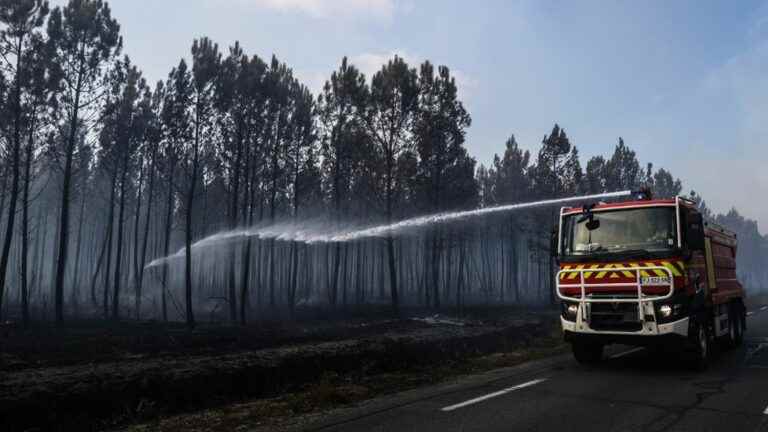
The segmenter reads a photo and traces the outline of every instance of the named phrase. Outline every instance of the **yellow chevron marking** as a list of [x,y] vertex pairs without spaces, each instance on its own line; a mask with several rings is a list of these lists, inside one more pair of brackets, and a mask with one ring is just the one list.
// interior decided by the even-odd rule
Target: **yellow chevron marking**
[[[590,277],[594,272],[590,271],[586,272],[584,274],[585,279]],[[596,269],[601,266],[598,264],[593,264],[593,265],[589,267],[592,269]]]
[[[578,276],[579,272],[571,272],[568,277],[568,279],[574,279]],[[575,267],[574,270],[580,270],[584,268],[586,266],[584,265],[579,265]]]
[[[577,278],[579,274],[578,270],[582,270],[586,269],[595,270],[601,267],[605,269],[598,272],[590,271],[583,272],[585,279],[593,276],[597,279],[601,279],[607,277],[613,279],[620,277],[620,274],[625,277],[630,278],[635,276],[634,272],[628,270],[612,271],[610,269],[625,267],[640,268],[639,272],[642,277],[649,277],[652,273],[660,277],[668,276],[668,273],[661,269],[641,270],[648,267],[662,266],[669,270],[673,276],[683,276],[685,269],[685,263],[681,261],[672,262],[668,261],[661,261],[657,263],[652,262],[617,264],[606,264],[608,265],[593,264],[588,266],[584,265],[565,265],[560,268],[564,271],[559,276],[561,280],[566,279],[572,280]],[[569,272],[565,270],[575,270]]]
[[661,262],[661,264],[672,272],[673,276],[682,276],[682,274],[678,268],[676,267],[671,263],[667,261],[663,262]]
[[[644,270],[640,270],[639,272],[642,277],[649,277],[649,276],[648,272]],[[637,263],[630,263],[629,265],[632,267],[636,268],[640,268],[643,267],[639,264]]]
[[[652,269],[652,270],[656,275],[661,277],[668,276],[668,275],[665,271],[658,269]],[[653,262],[647,262],[645,263],[647,267],[655,266],[659,265]]]
[[[600,271],[596,276],[597,279],[600,279],[604,277],[609,272],[607,271]],[[614,267],[614,265],[613,264],[609,264],[603,267],[606,269],[609,269]]]

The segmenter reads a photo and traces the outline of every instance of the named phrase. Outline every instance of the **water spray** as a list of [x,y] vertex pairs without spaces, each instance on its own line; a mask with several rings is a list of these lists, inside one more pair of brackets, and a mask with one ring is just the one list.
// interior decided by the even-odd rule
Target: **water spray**
[[331,236],[327,241],[336,242],[341,242],[370,237],[381,237],[411,228],[427,225],[450,222],[489,214],[506,212],[539,207],[544,207],[578,201],[588,201],[601,198],[612,198],[630,195],[633,191],[616,192],[564,198],[545,200],[534,202],[504,205],[465,211],[443,213],[407,219],[393,224],[377,226],[344,234]]
[[[252,238],[261,239],[272,239],[280,241],[294,241],[309,244],[335,242],[346,242],[368,238],[375,238],[398,234],[411,229],[462,220],[478,216],[572,203],[622,197],[635,194],[635,192],[627,190],[622,191],[552,199],[523,203],[502,205],[472,210],[441,213],[411,218],[390,224],[385,224],[362,229],[339,231],[311,227],[306,223],[280,223],[262,227],[253,227],[218,233],[199,240],[192,245],[193,250],[244,239]],[[167,261],[185,256],[185,249],[183,248],[174,254],[153,260],[145,267],[148,268],[163,264]]]

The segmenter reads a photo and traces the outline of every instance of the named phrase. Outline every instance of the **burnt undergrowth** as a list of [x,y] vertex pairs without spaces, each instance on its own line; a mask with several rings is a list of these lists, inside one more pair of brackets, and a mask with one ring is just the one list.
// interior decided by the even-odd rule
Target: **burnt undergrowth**
[[105,327],[101,323],[75,322],[63,329],[40,325],[27,329],[5,325],[0,332],[0,430],[94,430],[261,397],[271,397],[297,390],[330,374],[366,376],[407,370],[457,359],[510,350],[530,345],[537,339],[549,335],[556,323],[547,315],[489,309],[484,312],[467,310],[463,319],[449,319],[442,317],[359,319],[307,321],[282,324],[266,322],[246,327],[208,325],[189,331],[180,326],[154,323],[113,323]]

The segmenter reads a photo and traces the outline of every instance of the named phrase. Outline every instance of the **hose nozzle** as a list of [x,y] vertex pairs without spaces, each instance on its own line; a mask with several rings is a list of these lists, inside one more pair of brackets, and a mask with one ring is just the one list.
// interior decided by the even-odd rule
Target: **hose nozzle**
[[650,187],[646,186],[642,187],[636,191],[632,191],[632,195],[637,197],[641,200],[649,200],[653,199],[653,194]]

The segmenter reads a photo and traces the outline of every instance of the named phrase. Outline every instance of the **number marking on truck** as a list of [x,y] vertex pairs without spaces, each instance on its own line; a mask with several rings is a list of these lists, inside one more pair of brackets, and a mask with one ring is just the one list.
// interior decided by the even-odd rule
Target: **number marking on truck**
[[640,283],[643,285],[666,285],[670,283],[669,277],[665,276],[650,276],[646,277],[642,277]]

